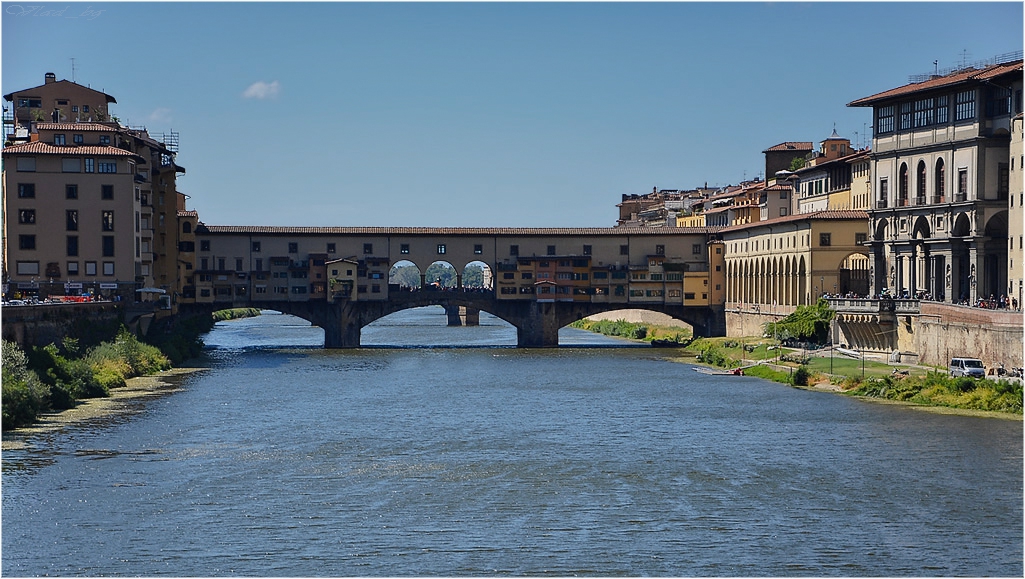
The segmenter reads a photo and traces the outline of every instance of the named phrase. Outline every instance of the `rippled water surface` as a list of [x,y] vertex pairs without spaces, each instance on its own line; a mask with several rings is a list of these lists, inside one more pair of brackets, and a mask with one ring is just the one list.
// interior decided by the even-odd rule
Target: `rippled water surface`
[[28,449],[3,452],[3,575],[207,575],[318,576],[473,575],[850,576],[1022,575],[1022,422],[942,415],[794,389],[756,379],[701,375],[656,349],[623,347],[619,341],[564,328],[559,350],[516,350],[514,329],[482,313],[481,327],[448,328],[440,307],[395,314],[363,330],[364,350],[321,351],[322,332],[293,317],[274,315],[219,324],[208,339],[212,369],[183,378],[180,391],[138,402],[138,414],[100,420],[27,439]]

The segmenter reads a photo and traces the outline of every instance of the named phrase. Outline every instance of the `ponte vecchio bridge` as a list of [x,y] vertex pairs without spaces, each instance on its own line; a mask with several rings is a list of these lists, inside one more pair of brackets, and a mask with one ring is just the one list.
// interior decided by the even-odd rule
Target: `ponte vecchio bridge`
[[[183,259],[196,264],[178,300],[181,311],[238,307],[258,307],[296,315],[325,330],[325,348],[359,348],[361,328],[377,319],[404,309],[432,305],[491,313],[516,327],[519,347],[557,347],[559,328],[589,315],[621,309],[643,309],[662,312],[691,325],[698,336],[725,336],[725,285],[724,248],[709,228],[438,228],[208,226],[200,223],[191,234],[182,236]],[[389,284],[389,272],[397,265],[412,265],[420,270],[419,288]],[[439,261],[456,271],[456,287],[436,287],[425,275],[428,268]],[[463,274],[469,264],[483,268],[485,282],[476,287],[464,287]]]

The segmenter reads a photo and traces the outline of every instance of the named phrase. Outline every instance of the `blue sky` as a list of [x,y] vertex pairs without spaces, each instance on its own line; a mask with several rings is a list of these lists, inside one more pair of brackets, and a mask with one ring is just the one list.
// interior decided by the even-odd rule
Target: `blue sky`
[[65,79],[74,80],[115,96],[111,111],[125,123],[181,133],[178,162],[188,170],[178,183],[203,222],[220,225],[589,227],[614,225],[621,196],[659,189],[723,185],[762,175],[764,149],[784,141],[821,141],[835,129],[843,136],[868,144],[871,110],[846,107],[847,102],[907,83],[909,76],[979,60],[1023,49],[1022,2],[860,3],[203,3],[5,3],[2,16],[2,94],[42,84],[46,71]]

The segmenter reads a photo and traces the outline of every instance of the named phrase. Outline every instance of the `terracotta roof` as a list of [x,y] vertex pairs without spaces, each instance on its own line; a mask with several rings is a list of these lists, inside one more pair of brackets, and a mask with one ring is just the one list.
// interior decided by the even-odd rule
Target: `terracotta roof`
[[113,132],[118,132],[118,127],[94,123],[85,122],[79,123],[62,123],[40,122],[36,124],[37,129],[42,130],[69,131],[75,131],[88,132],[92,131]]
[[852,107],[863,106],[871,106],[879,102],[900,97],[906,95],[929,90],[985,81],[999,76],[1016,72],[1020,74],[1023,69],[1023,60],[1018,60],[1013,62],[995,65],[980,69],[970,69],[957,72],[949,75],[933,78],[923,82],[909,84],[879,93],[853,101],[847,105]]
[[869,217],[867,211],[857,210],[829,210],[803,214],[799,213],[773,219],[722,228],[721,232],[730,232],[762,226],[768,226],[808,220],[845,220],[858,219],[865,220],[867,226]]
[[814,149],[813,142],[785,142],[764,150],[763,153],[767,152],[786,151],[810,151]]
[[378,235],[493,236],[499,235],[522,236],[613,236],[620,237],[626,235],[649,236],[658,236],[688,234],[707,234],[710,228],[701,227],[691,228],[657,227],[552,228],[490,228],[408,227],[290,227],[268,226],[230,226],[202,225],[197,229],[210,234],[327,235]]
[[8,101],[13,101],[14,94],[20,94],[30,92],[56,84],[64,83],[76,85],[81,88],[83,88],[104,96],[107,103],[115,103],[117,102],[114,97],[110,95],[73,82],[62,78],[62,80],[44,84],[10,93],[3,97]]
[[111,146],[95,146],[91,145],[75,146],[58,146],[40,141],[15,144],[3,147],[3,154],[42,154],[65,155],[85,155],[111,157],[133,157],[144,161],[143,157],[126,150]]
[[198,217],[198,212],[194,210],[180,210],[176,213],[178,217]]

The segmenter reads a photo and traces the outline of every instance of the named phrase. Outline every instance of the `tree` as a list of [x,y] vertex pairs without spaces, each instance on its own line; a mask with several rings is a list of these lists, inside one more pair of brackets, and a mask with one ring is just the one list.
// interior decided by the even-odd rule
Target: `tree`
[[793,172],[803,168],[805,165],[805,159],[802,157],[796,157],[792,159],[790,164],[789,171]]
[[830,309],[827,301],[820,298],[816,304],[798,306],[794,312],[777,322],[769,322],[764,325],[765,335],[775,336],[781,340],[794,339],[819,343],[824,343],[828,340],[829,325],[835,315],[835,311]]

